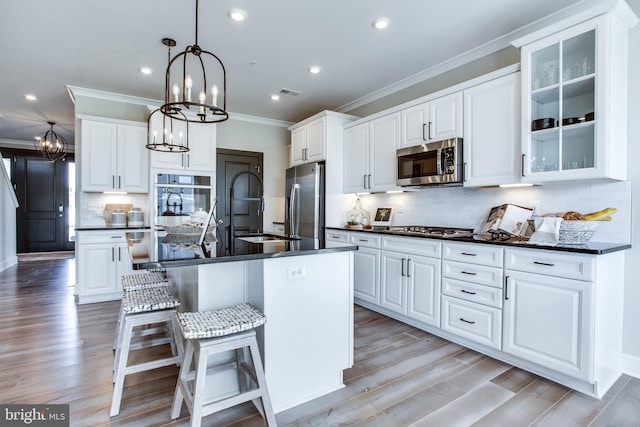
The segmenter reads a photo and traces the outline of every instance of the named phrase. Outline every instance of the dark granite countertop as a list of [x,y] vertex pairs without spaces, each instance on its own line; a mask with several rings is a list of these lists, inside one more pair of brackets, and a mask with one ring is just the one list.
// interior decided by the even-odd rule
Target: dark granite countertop
[[407,232],[386,230],[356,230],[339,227],[326,227],[330,230],[353,231],[360,232],[402,236],[406,237],[425,238],[456,242],[498,245],[508,247],[516,247],[540,250],[549,250],[578,253],[601,255],[632,248],[630,244],[618,243],[599,242],[591,241],[587,244],[546,246],[530,244],[527,241],[520,238],[514,238],[507,240],[492,240],[489,236],[476,234],[471,236],[459,237],[444,237],[424,236],[417,234],[407,234]]
[[232,249],[224,246],[222,239],[214,239],[212,235],[206,239],[202,246],[197,245],[199,235],[168,235],[163,231],[154,231],[147,233],[127,233],[128,241],[134,269],[168,268],[213,263],[228,262],[307,255],[356,250],[357,246],[348,244],[309,238],[290,239],[264,243],[251,243],[236,238]]

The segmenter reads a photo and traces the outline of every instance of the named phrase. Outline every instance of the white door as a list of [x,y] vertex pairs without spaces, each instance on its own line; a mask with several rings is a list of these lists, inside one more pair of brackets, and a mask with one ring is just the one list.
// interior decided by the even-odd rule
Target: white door
[[503,351],[568,375],[590,381],[592,380],[589,370],[590,362],[591,312],[593,283],[507,270],[505,273],[507,277],[503,310]]
[[436,326],[440,326],[440,290],[441,274],[440,259],[413,255],[409,255],[407,263],[407,279],[408,283],[407,302],[407,312],[408,316],[428,324]]
[[186,155],[185,164],[186,168],[192,171],[199,171],[214,174],[216,166],[216,130],[217,128],[215,124],[196,124],[189,124],[190,150]]
[[135,193],[149,193],[149,150],[145,148],[146,143],[147,131],[146,127],[126,125],[118,125],[117,164],[117,178],[116,189],[119,191],[125,191]]
[[370,191],[376,191],[394,190],[398,189],[396,182],[397,178],[396,151],[400,143],[400,112],[389,115],[370,121],[371,134],[370,137],[371,142],[370,161]]
[[380,249],[375,249],[363,247],[359,247],[354,253],[354,295],[357,299],[375,304],[380,304],[379,277]]
[[519,183],[521,175],[520,134],[520,72],[487,82],[464,91],[464,127],[463,150],[465,170],[464,186],[489,186]]
[[95,121],[83,120],[81,123],[81,143],[82,147],[81,154],[82,173],[81,174],[81,191],[111,191],[116,190],[117,140],[117,125],[110,123]]
[[305,156],[305,162],[316,162],[325,160],[325,133],[324,131],[326,118],[323,117],[312,122],[306,125],[307,129],[307,146]]
[[386,251],[381,251],[380,285],[381,289],[381,306],[402,314],[406,314],[406,307],[407,293],[405,280],[407,272],[406,263],[406,255],[401,253]]
[[293,130],[291,133],[290,162],[290,166],[293,166],[304,163],[304,151],[306,147],[307,141],[307,126],[305,125]]
[[[150,151],[150,163],[152,168],[159,168],[177,170],[185,168],[185,154],[174,152],[168,152]],[[189,144],[191,140],[191,135],[188,135],[186,122],[173,119],[172,124],[169,120],[165,120],[164,124],[168,126],[166,134],[171,135],[179,142],[183,138],[189,137]],[[154,114],[150,125],[151,133],[150,137],[152,141],[161,142],[164,131],[163,126],[163,114]]]
[[116,292],[116,245],[96,244],[79,244],[78,253],[79,262],[78,279],[82,289],[77,292],[81,295],[108,293]]
[[344,193],[351,193],[367,191],[367,176],[369,173],[369,123],[364,123],[353,127],[349,128],[344,131],[344,185],[343,189]]
[[428,139],[431,141],[437,141],[450,138],[462,137],[463,133],[462,126],[462,105],[463,101],[462,92],[457,92],[446,96],[429,101],[429,123],[427,129]]
[[429,104],[425,103],[405,109],[401,112],[402,124],[402,136],[401,147],[410,147],[426,143],[428,140],[428,130]]

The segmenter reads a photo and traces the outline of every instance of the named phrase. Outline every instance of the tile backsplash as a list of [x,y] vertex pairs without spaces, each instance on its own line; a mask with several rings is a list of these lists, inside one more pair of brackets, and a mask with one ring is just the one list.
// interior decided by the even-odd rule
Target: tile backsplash
[[[535,204],[539,204],[541,214],[557,212],[574,211],[585,213],[597,211],[609,207],[616,207],[618,212],[612,216],[612,220],[602,222],[592,240],[620,243],[631,243],[631,204],[632,182],[627,181],[571,184],[559,184],[529,187],[509,188],[485,188],[443,187],[425,188],[416,191],[392,194],[376,194],[359,196],[363,207],[372,213],[376,207],[391,206],[395,208],[393,225],[421,225],[462,227],[479,229],[485,221],[491,207],[507,203],[531,207]],[[357,198],[354,194],[352,201]]]
[[106,204],[131,204],[135,207],[141,208],[144,214],[145,224],[149,225],[149,218],[148,195],[144,194],[113,194],[91,193],[82,193],[79,203],[79,226],[84,226],[103,225],[104,219],[104,208]]

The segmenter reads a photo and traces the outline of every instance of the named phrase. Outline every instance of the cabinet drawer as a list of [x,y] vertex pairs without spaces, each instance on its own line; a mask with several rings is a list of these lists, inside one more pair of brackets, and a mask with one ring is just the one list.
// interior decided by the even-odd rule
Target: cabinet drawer
[[502,288],[503,271],[501,268],[491,267],[446,260],[442,260],[442,268],[443,276],[451,278],[499,288]]
[[502,289],[458,280],[450,278],[444,277],[442,279],[442,293],[446,295],[466,300],[472,302],[487,305],[498,308],[502,308]]
[[407,253],[431,257],[440,258],[441,254],[441,243],[440,241],[416,237],[382,236],[381,249],[392,251]]
[[123,232],[114,232],[108,231],[104,232],[98,231],[81,231],[77,233],[78,244],[90,244],[97,243],[99,244],[122,243],[126,242],[125,233]]
[[501,333],[502,311],[496,308],[490,307],[461,300],[447,296],[442,296],[442,329],[468,339],[493,348],[501,349]]
[[587,281],[591,281],[595,280],[595,257],[590,255],[581,255],[569,254],[561,252],[541,250],[527,250],[507,249],[505,253],[505,269],[509,269],[572,279]]
[[446,259],[470,263],[496,267],[503,267],[503,248],[495,246],[483,244],[473,244],[446,242],[443,245],[443,259]]
[[374,248],[380,248],[380,244],[381,236],[376,234],[371,233],[359,232],[349,232],[349,243],[360,246]]
[[349,236],[348,232],[344,231],[334,230],[327,230],[325,233],[325,237],[327,241],[332,241],[344,243],[348,243],[349,241]]

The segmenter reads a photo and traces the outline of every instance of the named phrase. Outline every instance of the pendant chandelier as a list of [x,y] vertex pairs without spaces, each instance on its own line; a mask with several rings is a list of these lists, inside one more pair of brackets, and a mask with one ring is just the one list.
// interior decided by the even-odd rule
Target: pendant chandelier
[[[229,118],[226,109],[226,71],[222,62],[216,55],[200,47],[198,43],[198,20],[199,0],[196,0],[195,33],[195,43],[186,47],[185,51],[178,54],[169,61],[166,72],[164,104],[160,107],[160,111],[166,116],[183,121],[201,123],[213,123],[225,121]],[[195,114],[189,114],[185,109]],[[207,71],[210,71],[208,80]]]
[[68,151],[68,145],[66,141],[62,136],[57,134],[53,129],[55,122],[47,122],[51,128],[39,136],[36,136],[34,140],[34,147],[41,155],[49,160],[54,162],[65,157]]
[[[175,114],[181,116],[180,121],[184,122],[183,126],[178,124],[174,128],[174,117],[171,115],[165,115],[160,107],[152,112],[147,121],[147,128],[148,142],[145,148],[155,151],[178,153],[185,153],[189,151],[189,121],[186,116],[180,109],[176,109]],[[171,64],[171,48],[176,45],[175,39],[165,38],[161,41],[168,49],[168,63]],[[162,126],[158,132],[157,128],[152,129],[152,126],[158,126],[153,117],[161,117],[162,122]]]

